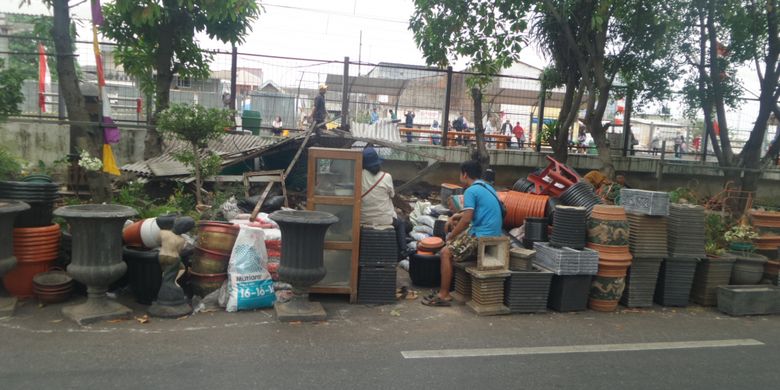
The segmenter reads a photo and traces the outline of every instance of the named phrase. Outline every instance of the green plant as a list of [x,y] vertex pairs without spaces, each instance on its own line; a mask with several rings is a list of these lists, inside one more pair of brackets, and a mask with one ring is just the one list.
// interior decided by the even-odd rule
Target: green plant
[[693,190],[689,188],[685,187],[679,187],[674,190],[669,192],[670,202],[675,203],[683,203],[698,204],[698,198]]
[[724,237],[725,240],[730,243],[741,242],[750,242],[754,239],[759,237],[758,235],[752,227],[748,225],[739,224],[732,227],[727,231],[725,232]]
[[231,111],[219,109],[208,109],[199,105],[174,104],[159,114],[158,121],[158,128],[165,134],[188,144],[189,150],[183,149],[174,154],[174,158],[192,168],[195,178],[195,196],[197,204],[202,204],[201,191],[204,177],[218,172],[218,156],[207,150],[208,142],[221,137],[225,134],[224,130],[232,125],[231,119],[232,115]]
[[22,170],[22,166],[19,160],[4,148],[0,147],[0,180],[13,180],[18,179],[21,174]]
[[724,234],[728,229],[730,223],[726,216],[718,213],[707,213],[705,216],[705,228],[706,240],[705,249],[707,253],[713,254],[717,254],[722,251],[728,245],[724,238]]

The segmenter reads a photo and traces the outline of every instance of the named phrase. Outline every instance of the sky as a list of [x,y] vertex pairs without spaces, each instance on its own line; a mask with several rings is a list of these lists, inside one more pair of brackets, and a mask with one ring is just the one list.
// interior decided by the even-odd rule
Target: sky
[[[414,9],[412,0],[268,0],[261,2],[265,8],[246,40],[237,50],[241,53],[246,53],[337,61],[342,61],[345,56],[349,56],[351,61],[361,61],[365,63],[389,62],[420,65],[426,64],[422,55],[414,42],[412,33],[408,29],[408,21]],[[301,79],[310,86],[322,81],[327,72],[339,72],[340,64],[318,65],[306,62],[286,61],[243,55],[239,57],[239,66],[263,68],[265,80],[273,80],[284,86],[289,86]],[[19,0],[0,0],[0,12],[10,12],[51,15],[51,11],[39,0],[32,0],[31,4],[19,8]],[[757,112],[757,104],[747,103],[741,109],[730,112],[730,127],[745,129],[750,128]],[[521,60],[536,67],[543,67],[547,62],[532,45],[521,52]],[[746,68],[740,72],[747,90],[746,97],[751,97],[758,92],[753,70]],[[196,37],[202,48],[230,51],[229,47],[204,35]],[[86,20],[90,18],[89,0],[72,8],[71,13],[74,18]],[[84,64],[95,64],[90,45],[78,45],[79,61]],[[230,56],[217,56],[212,66],[213,70],[230,69]],[[83,22],[79,29],[80,39],[87,40],[92,36],[88,24]],[[682,113],[682,105],[672,102],[670,107],[674,116]],[[462,69],[465,64],[461,61],[454,64],[455,69]],[[361,67],[363,74],[368,67]]]

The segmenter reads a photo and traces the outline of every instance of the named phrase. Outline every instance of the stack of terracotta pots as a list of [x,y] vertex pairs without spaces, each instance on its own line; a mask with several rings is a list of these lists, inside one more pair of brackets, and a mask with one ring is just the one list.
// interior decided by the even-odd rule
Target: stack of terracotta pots
[[40,273],[48,271],[58,256],[61,234],[58,223],[41,227],[13,228],[13,253],[17,260],[16,266],[3,277],[3,282],[8,292],[15,296],[27,298],[34,296],[33,285],[33,277]]
[[504,222],[506,228],[513,228],[521,226],[527,217],[540,218],[545,217],[549,196],[545,195],[538,195],[515,191],[506,191],[497,193],[500,200],[504,203],[507,213]]
[[591,309],[599,311],[615,311],[625,288],[625,279],[628,268],[631,264],[632,256],[629,250],[629,227],[624,208],[620,206],[595,205],[588,223],[588,240],[587,247],[599,252],[599,262],[598,273],[593,279],[590,292],[589,305]]
[[190,272],[192,287],[196,295],[204,296],[220,287],[223,281],[227,279],[227,274],[229,259],[239,231],[239,226],[234,224],[212,221],[200,221],[198,225],[198,235],[192,260]]
[[773,283],[777,283],[778,277],[778,273],[780,270],[780,240],[780,212],[751,210],[750,215],[752,224],[759,233],[759,237],[754,240],[755,249],[760,254],[766,256],[768,260],[765,266],[764,279]]

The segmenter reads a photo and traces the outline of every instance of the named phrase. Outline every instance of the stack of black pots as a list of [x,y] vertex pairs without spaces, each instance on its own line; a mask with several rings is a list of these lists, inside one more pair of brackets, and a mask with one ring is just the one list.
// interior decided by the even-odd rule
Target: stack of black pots
[[579,250],[585,247],[587,235],[587,225],[588,211],[585,207],[563,206],[557,206],[554,214],[553,231],[550,240],[550,245],[556,247],[567,247]]
[[54,204],[59,197],[58,193],[59,185],[50,181],[46,176],[37,175],[28,179],[30,181],[4,181],[0,182],[0,199],[18,200],[26,202],[30,205],[30,209],[20,213],[16,219],[14,227],[38,227],[51,225],[52,221]]
[[564,205],[582,207],[586,209],[588,216],[595,205],[602,204],[602,200],[597,196],[592,185],[585,181],[579,181],[571,186],[560,195],[559,199]]
[[534,242],[548,242],[548,218],[529,218],[531,217],[525,219],[524,226],[524,236],[522,241],[523,245],[526,249],[534,249]]

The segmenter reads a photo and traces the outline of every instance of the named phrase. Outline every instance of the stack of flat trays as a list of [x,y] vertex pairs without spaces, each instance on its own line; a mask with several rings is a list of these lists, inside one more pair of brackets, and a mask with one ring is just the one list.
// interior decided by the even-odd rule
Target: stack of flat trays
[[554,248],[547,243],[537,242],[535,244],[536,256],[533,263],[550,270],[557,275],[595,275],[598,271],[598,252],[588,248],[577,250],[570,248]]
[[661,258],[638,258],[634,257],[626,277],[626,285],[620,303],[628,307],[651,307],[653,304],[653,298],[656,287],[659,269],[663,259]]
[[663,258],[668,257],[667,232],[667,219],[664,217],[651,216],[632,213],[627,213],[627,218],[630,227],[629,240],[630,251],[635,258]]
[[706,257],[705,248],[705,224],[704,207],[696,205],[672,204],[670,207],[670,214],[668,218],[668,249],[670,257],[701,258]]
[[476,262],[457,262],[453,264],[454,290],[451,295],[456,302],[463,304],[471,300],[472,288],[472,281],[471,275],[466,272],[466,268],[469,267],[476,266]]
[[620,192],[621,203],[627,212],[643,214],[654,216],[668,216],[669,212],[669,195],[667,192],[649,191],[643,190],[622,188]]
[[552,272],[538,268],[531,271],[510,271],[511,275],[506,280],[504,286],[504,303],[512,313],[527,313],[542,312],[546,311],[551,281],[553,274]]
[[509,314],[509,308],[504,305],[504,283],[511,271],[501,270],[497,270],[481,271],[472,266],[465,269],[471,277],[472,290],[471,295],[471,300],[467,302],[467,306],[479,315],[486,315]]
[[689,304],[691,289],[698,259],[694,258],[667,258],[661,265],[654,297],[655,302],[664,306],[672,306],[683,307]]
[[565,206],[558,206],[555,207],[555,212],[553,218],[553,231],[549,241],[551,246],[560,247],[567,247],[575,249],[581,249],[585,247],[587,235],[587,225],[588,211],[585,207]]
[[386,304],[395,303],[396,279],[396,269],[395,265],[388,265],[380,263],[372,264],[361,264],[359,270],[358,293],[358,303],[365,304]]
[[732,270],[736,257],[730,256],[721,256],[717,258],[703,258],[698,261],[690,298],[696,303],[703,306],[717,306],[717,287],[723,285],[728,285],[731,277]]
[[589,215],[595,205],[602,204],[602,200],[596,194],[592,185],[585,180],[581,180],[564,191],[559,198],[564,205],[584,207]]
[[379,263],[391,265],[395,265],[398,260],[398,248],[395,231],[390,225],[386,228],[361,227],[359,264],[374,264]]

